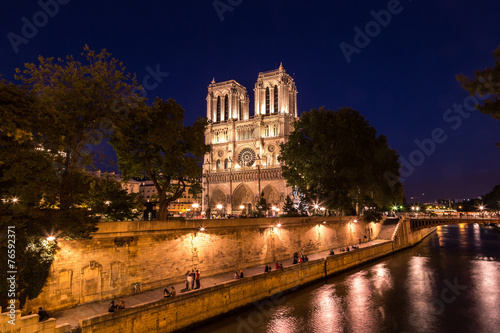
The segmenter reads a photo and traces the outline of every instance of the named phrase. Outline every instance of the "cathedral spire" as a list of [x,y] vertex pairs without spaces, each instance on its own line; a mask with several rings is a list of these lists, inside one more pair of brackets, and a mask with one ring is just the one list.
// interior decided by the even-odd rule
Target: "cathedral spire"
[[282,62],[280,62],[279,71],[284,71],[284,66],[283,68]]
[[216,83],[215,78],[214,76],[211,82],[211,84],[212,84]]

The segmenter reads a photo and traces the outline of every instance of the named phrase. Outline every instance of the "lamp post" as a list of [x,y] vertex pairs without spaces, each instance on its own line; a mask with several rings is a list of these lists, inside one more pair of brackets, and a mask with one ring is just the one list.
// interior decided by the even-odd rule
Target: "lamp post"
[[484,218],[484,208],[485,208],[482,204],[479,208],[481,212],[481,217]]

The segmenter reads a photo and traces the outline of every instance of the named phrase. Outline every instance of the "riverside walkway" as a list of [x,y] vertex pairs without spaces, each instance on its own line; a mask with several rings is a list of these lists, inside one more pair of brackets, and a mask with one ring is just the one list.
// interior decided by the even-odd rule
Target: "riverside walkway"
[[[108,308],[112,299],[79,305],[73,308],[53,312],[49,314],[52,318],[56,318],[58,325],[68,323],[74,328],[78,326],[80,320],[108,313]],[[173,285],[167,285],[163,287],[135,294],[122,297],[128,307],[140,304],[152,302],[157,300],[163,298],[163,289]],[[201,271],[201,288],[209,287],[233,280],[235,271],[225,273],[208,277],[204,277]],[[243,269],[244,277],[248,277],[263,274],[265,274],[265,264],[253,267]],[[310,261],[329,257],[330,250],[307,255]],[[174,284],[177,294],[195,293],[199,290],[186,291],[181,293],[180,291],[185,289],[185,282]],[[364,248],[388,242],[388,240],[373,240],[366,243],[361,243],[360,248]],[[293,266],[293,258],[282,260],[283,267]],[[269,262],[273,271],[275,270],[275,262]],[[339,248],[334,248],[335,255],[340,254]],[[119,298],[115,298],[115,304],[118,303]]]

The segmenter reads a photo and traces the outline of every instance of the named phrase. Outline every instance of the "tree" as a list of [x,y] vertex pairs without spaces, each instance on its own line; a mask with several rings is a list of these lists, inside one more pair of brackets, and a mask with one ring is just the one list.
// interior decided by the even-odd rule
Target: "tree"
[[99,215],[106,221],[122,221],[137,218],[140,214],[141,203],[139,201],[139,193],[127,193],[120,183],[107,175],[105,178],[92,177],[89,182],[89,195],[88,199],[84,201],[84,205],[95,214]]
[[282,209],[283,213],[283,215],[289,216],[298,215],[298,211],[289,195],[287,196],[285,200],[285,202]]
[[500,210],[500,185],[496,185],[491,191],[483,196],[483,202],[487,209],[495,211]]
[[267,214],[268,209],[269,211],[269,205],[267,202],[267,201],[264,196],[264,192],[262,191],[260,195],[259,199],[256,204],[256,210],[254,215],[257,217],[265,217]]
[[92,155],[92,147],[101,143],[103,139],[109,136],[113,127],[113,123],[122,117],[126,117],[129,109],[143,99],[137,93],[135,78],[125,72],[125,68],[122,63],[115,59],[104,48],[99,54],[92,50],[86,45],[81,55],[86,59],[87,64],[83,64],[70,55],[63,59],[46,58],[39,56],[39,65],[25,64],[26,70],[16,69],[16,79],[20,80],[37,98],[43,108],[43,112],[36,115],[43,126],[43,147],[54,152],[60,152],[64,157],[61,161],[60,209],[65,211],[71,208],[78,199],[78,191],[81,187],[81,178],[78,174],[81,168],[91,164]]
[[[499,45],[493,53],[494,61],[494,66],[485,68],[484,70],[475,70],[473,78],[469,78],[462,74],[456,76],[457,81],[461,83],[463,89],[469,93],[473,102],[475,102],[475,108],[483,113],[491,116],[491,117],[500,121],[500,47]],[[500,148],[500,143],[495,144]]]
[[[39,57],[40,65],[27,64],[24,72],[16,68],[16,77],[24,85],[18,86],[2,80],[0,84],[0,182],[0,225],[2,230],[15,229],[16,241],[17,297],[22,307],[28,299],[35,298],[42,290],[57,248],[57,240],[47,237],[52,236],[69,239],[89,237],[100,218],[83,206],[89,195],[88,175],[82,169],[91,163],[91,148],[112,129],[111,123],[124,114],[116,112],[117,108],[130,104],[134,81],[130,76],[123,73],[124,67],[104,50],[97,54],[86,46],[83,53],[88,63],[84,65],[69,55],[65,60]],[[0,287],[0,306],[6,306],[7,284],[3,275],[12,268],[3,260]],[[1,251],[7,252],[7,238],[1,238],[0,243]]]
[[209,145],[204,144],[204,132],[207,125],[207,120],[198,118],[192,126],[184,126],[184,109],[172,99],[165,101],[157,98],[152,106],[141,104],[131,114],[118,125],[110,142],[117,152],[119,166],[125,180],[135,177],[147,177],[152,181],[157,191],[159,204],[159,219],[166,220],[168,216],[168,205],[183,195],[187,185],[193,190],[195,197],[201,189],[200,182],[202,170],[201,165],[205,153],[209,151]]
[[[361,208],[367,206],[381,206],[392,201],[399,201],[402,196],[402,186],[399,180],[399,166],[397,153],[388,146],[386,138],[381,135],[377,136],[376,130],[371,126],[359,112],[349,108],[342,108],[337,111],[332,111],[322,108],[304,113],[299,120],[294,123],[294,129],[286,143],[281,144],[281,155],[279,159],[283,162],[282,173],[287,180],[288,186],[296,186],[308,201],[317,200],[330,209],[339,209],[349,214],[359,213]],[[385,176],[388,171],[395,176],[398,181],[388,182]]]

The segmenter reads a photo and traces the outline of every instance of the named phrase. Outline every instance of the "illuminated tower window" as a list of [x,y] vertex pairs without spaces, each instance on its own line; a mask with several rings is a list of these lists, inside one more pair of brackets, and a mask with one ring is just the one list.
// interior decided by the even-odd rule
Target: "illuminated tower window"
[[221,118],[221,103],[220,96],[218,96],[217,99],[217,107],[216,118],[216,122],[220,122]]
[[269,87],[266,88],[265,97],[265,111],[266,115],[269,115],[270,113],[270,96]]
[[224,114],[224,120],[226,120],[226,122],[229,118],[229,109],[228,96],[226,93],[225,97]]
[[274,114],[277,114],[278,112],[278,88],[276,84],[274,87]]

